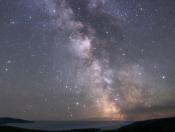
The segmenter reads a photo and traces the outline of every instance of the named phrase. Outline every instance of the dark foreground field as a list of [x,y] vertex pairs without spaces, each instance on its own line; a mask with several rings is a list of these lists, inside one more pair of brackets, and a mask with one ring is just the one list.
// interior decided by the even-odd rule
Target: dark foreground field
[[[101,130],[97,128],[81,129],[77,129],[61,131],[64,132],[175,132],[175,118],[161,118],[163,119],[158,119],[142,121],[138,121],[133,123],[120,128],[116,130]],[[59,131],[53,131],[35,130],[27,129],[14,127],[10,126],[6,126],[1,122],[0,128],[0,132],[61,132]],[[22,120],[20,121],[21,123],[22,121]],[[7,123],[7,122],[8,121],[4,122]],[[16,120],[18,121],[20,120]]]
[[120,132],[175,132],[175,118],[163,118],[161,119],[156,119],[152,120],[142,121],[135,122],[129,125],[122,127],[117,130]]

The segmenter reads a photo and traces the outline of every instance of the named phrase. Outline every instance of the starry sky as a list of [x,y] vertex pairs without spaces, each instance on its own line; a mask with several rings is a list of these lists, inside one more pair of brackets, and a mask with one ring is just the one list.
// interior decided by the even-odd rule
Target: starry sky
[[75,0],[0,0],[0,117],[7,116],[35,120],[73,120],[84,119],[137,120],[175,116],[175,8],[175,0]]

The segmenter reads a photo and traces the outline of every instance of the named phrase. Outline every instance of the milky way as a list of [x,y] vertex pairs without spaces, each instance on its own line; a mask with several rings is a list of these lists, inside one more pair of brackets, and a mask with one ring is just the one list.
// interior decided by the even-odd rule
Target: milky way
[[[136,120],[171,116],[175,115],[174,97],[175,61],[174,53],[175,47],[173,43],[175,34],[175,11],[173,8],[174,2],[170,0],[166,2],[162,0],[158,1],[141,1],[89,0],[43,0],[45,1],[15,0],[14,2],[1,0],[0,10],[2,19],[0,23],[1,28],[0,35],[1,46],[0,51],[0,61],[2,62],[0,72],[1,75],[0,104],[4,108],[0,112],[0,116],[12,116],[31,119],[50,120],[92,119],[125,120]],[[9,110],[6,109],[13,108]]]

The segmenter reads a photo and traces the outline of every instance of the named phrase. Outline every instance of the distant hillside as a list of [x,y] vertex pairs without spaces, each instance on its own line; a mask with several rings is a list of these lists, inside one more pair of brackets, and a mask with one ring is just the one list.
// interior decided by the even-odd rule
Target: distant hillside
[[118,129],[119,132],[175,132],[175,117],[171,118],[167,118],[157,119],[142,121],[138,121],[133,123],[129,125],[127,125]]
[[32,123],[32,121],[22,120],[24,119],[18,119],[5,117],[4,118],[0,118],[0,124],[14,123]]

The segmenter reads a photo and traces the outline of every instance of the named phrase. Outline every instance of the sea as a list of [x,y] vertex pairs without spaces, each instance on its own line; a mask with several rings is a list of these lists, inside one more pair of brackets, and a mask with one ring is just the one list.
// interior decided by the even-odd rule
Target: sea
[[127,122],[125,121],[37,121],[39,122],[27,123],[9,123],[5,125],[9,126],[13,126],[21,128],[33,129],[38,130],[51,130],[49,131],[63,130],[80,129],[99,128],[97,129],[106,130],[112,130],[117,129],[123,126],[132,123],[128,121]]

